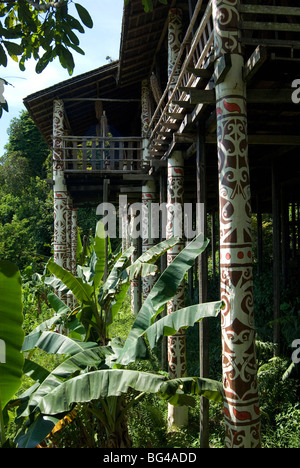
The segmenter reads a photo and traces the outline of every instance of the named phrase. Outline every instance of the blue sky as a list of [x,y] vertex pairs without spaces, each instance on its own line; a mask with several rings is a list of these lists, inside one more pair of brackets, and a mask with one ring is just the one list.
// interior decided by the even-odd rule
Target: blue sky
[[[90,13],[93,19],[94,25],[93,29],[89,29],[85,27],[85,34],[79,34],[80,46],[85,52],[84,56],[74,52],[75,68],[73,76],[88,72],[107,63],[106,57],[109,56],[115,60],[119,58],[119,53],[121,33],[121,25],[124,0],[78,0]],[[8,140],[7,130],[11,119],[19,116],[21,111],[25,109],[23,102],[23,98],[33,93],[46,88],[69,78],[68,72],[62,68],[57,58],[38,76],[35,72],[35,61],[28,61],[24,72],[20,71],[18,65],[14,61],[10,60],[6,68],[0,66],[0,77],[5,79],[14,86],[5,86],[4,96],[8,102],[9,108],[9,113],[4,112],[0,121],[0,157],[4,152],[4,146]],[[77,17],[76,11],[74,5],[70,7],[70,13]]]

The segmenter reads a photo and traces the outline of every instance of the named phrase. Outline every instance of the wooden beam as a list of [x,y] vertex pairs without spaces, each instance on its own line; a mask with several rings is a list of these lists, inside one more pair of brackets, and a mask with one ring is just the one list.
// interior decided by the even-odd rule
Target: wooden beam
[[245,65],[244,70],[244,80],[249,83],[251,79],[257,72],[265,62],[267,59],[267,49],[264,47],[259,45],[255,50]]
[[240,21],[240,28],[243,30],[248,30],[255,31],[253,30],[268,31],[277,31],[296,32],[300,32],[300,24],[284,23],[265,22],[245,21]]
[[124,174],[123,176],[123,180],[138,180],[142,181],[149,180],[154,180],[156,179],[152,176],[147,174]]
[[[248,138],[249,145],[271,145],[282,146],[280,145],[287,146],[300,146],[300,135],[274,135],[268,134],[266,135],[260,134],[258,135],[249,135]],[[207,134],[205,141],[208,144],[217,144],[217,139],[215,134]]]
[[160,160],[162,159],[158,160],[154,159],[150,161],[150,166],[153,167],[167,167],[167,161],[165,160]]
[[189,101],[186,101],[191,105],[195,105],[200,103],[207,104],[215,104],[216,101],[215,92],[214,90],[200,90],[195,88],[185,87],[181,87],[180,90],[190,95]]
[[[292,103],[291,99],[292,93],[291,89],[247,89],[247,103],[254,104],[279,104]],[[192,105],[201,104],[216,104],[215,90],[199,90],[195,88],[181,88],[190,95],[189,102]]]
[[239,12],[242,13],[260,14],[273,15],[296,16],[300,16],[300,8],[294,7],[275,6],[267,5],[239,5]]
[[212,70],[205,68],[198,69],[200,68],[189,68],[188,66],[187,71],[188,72],[196,76],[197,77],[205,79],[210,79],[212,76]]
[[266,46],[282,48],[296,49],[300,49],[300,41],[290,40],[269,39],[261,38],[255,38],[241,37],[241,43],[245,45],[252,45],[257,46],[258,42],[261,45]]
[[217,60],[213,76],[214,78],[215,86],[223,82],[227,74],[231,67],[231,58],[230,54],[223,54],[222,57]]
[[128,186],[121,186],[120,189],[120,193],[138,193],[142,192],[142,187],[140,186],[136,187]]

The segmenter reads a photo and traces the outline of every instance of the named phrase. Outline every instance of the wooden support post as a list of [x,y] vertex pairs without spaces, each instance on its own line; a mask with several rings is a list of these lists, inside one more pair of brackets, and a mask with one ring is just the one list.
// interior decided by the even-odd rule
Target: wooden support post
[[[182,220],[184,169],[184,164],[182,152],[176,151],[171,156],[168,161],[167,203],[167,238],[170,238],[177,234],[175,228],[180,216]],[[175,71],[174,69],[181,46],[182,38],[182,10],[175,8],[171,8],[169,12],[168,39],[168,76],[170,79],[173,72],[173,78],[169,88],[169,95],[173,94],[174,87],[177,83],[180,72],[180,63]],[[186,375],[186,338],[184,330],[179,330],[176,335],[168,338],[168,354],[169,374],[171,378],[182,377]],[[188,421],[188,411],[187,407],[175,407],[169,404],[168,420],[169,426],[182,427],[187,425]],[[174,297],[168,304],[167,314],[169,314],[184,307],[184,290],[185,286],[183,282]],[[179,236],[182,238],[182,242],[178,244],[172,249],[168,250],[167,261],[168,266],[182,249],[184,244],[182,231]],[[174,112],[174,105],[170,104],[169,112]],[[181,207],[181,213],[177,213],[175,208]]]
[[[156,201],[156,187],[154,181],[148,181],[142,188],[142,228],[142,254],[148,250],[156,244],[157,240],[152,237],[151,230],[152,226],[151,215],[151,204]],[[142,279],[143,300],[146,300],[156,281],[156,276],[147,276]]]
[[[182,221],[184,169],[184,164],[182,152],[176,150],[168,161],[167,209],[167,238],[171,238],[176,235],[183,240],[167,252],[167,264],[170,265],[174,259],[184,247],[183,234],[179,232]],[[169,374],[170,378],[177,378],[186,376],[186,335],[184,330],[179,330],[177,334],[168,338],[168,352]],[[188,411],[186,407],[175,407],[169,404],[169,426],[182,427],[187,425],[188,419]],[[170,314],[183,308],[185,304],[185,297],[184,295],[185,285],[183,281],[173,299],[168,302],[168,306],[167,313]],[[179,228],[177,232],[175,227]]]
[[263,271],[263,238],[262,219],[262,215],[259,197],[257,197],[257,275],[260,277]]
[[[160,185],[159,183],[160,191],[160,205],[162,206],[167,203],[167,179],[166,168],[162,167],[160,170]],[[162,370],[167,371],[168,369],[167,343],[167,338],[163,336],[162,343],[162,356],[161,360],[162,364]],[[165,240],[166,227],[164,218],[165,217],[161,216],[160,223],[160,241]],[[167,267],[167,254],[165,254],[160,257],[160,268],[162,274]],[[161,315],[162,317],[167,315],[167,309],[166,305]]]
[[[54,220],[54,262],[67,270],[67,204],[68,196],[67,189],[64,178],[63,145],[62,138],[64,134],[64,106],[62,100],[55,100],[53,108],[53,170]],[[57,291],[58,296],[67,303],[67,297],[62,295]]]
[[[171,8],[169,12],[168,39],[168,77],[172,77],[171,76],[178,57],[178,54],[181,48],[182,38],[182,27],[183,13],[181,9],[177,8]],[[177,83],[181,70],[180,65],[181,64],[177,64],[177,68],[173,75],[172,81],[169,87],[169,96],[173,95],[174,88]],[[170,104],[169,112],[173,112],[175,108],[174,104]]]
[[278,356],[280,352],[280,326],[279,322],[280,316],[280,298],[281,292],[280,283],[281,263],[280,254],[281,250],[280,245],[280,192],[279,179],[278,166],[276,161],[274,161],[272,167],[272,205],[273,227],[273,318],[274,322],[273,329],[273,342],[275,346],[275,356]]
[[243,78],[244,60],[239,39],[239,14],[238,10],[239,0],[213,0],[213,13],[215,52],[216,61],[225,54],[230,54],[232,65],[223,82],[217,85],[216,91],[217,138],[219,165],[220,245],[220,262],[221,296],[225,306],[221,313],[222,333],[224,404],[226,446],[232,448],[260,448],[260,425],[255,348],[255,334],[253,300],[252,247],[251,222],[251,203],[247,132],[246,87]]
[[[197,202],[201,209],[198,214],[199,230],[206,237],[207,233],[206,206],[206,165],[204,136],[204,129],[199,127],[197,137],[196,170],[197,178]],[[200,378],[209,378],[209,319],[205,318],[199,323],[199,349],[200,371]],[[209,448],[209,403],[208,399],[201,397],[200,416],[200,448]],[[203,303],[207,302],[207,278],[208,274],[207,253],[205,250],[198,258],[199,284],[199,303]]]
[[[108,238],[106,235],[105,240],[105,265],[103,277],[103,282],[105,282],[107,278],[108,272]],[[108,179],[104,179],[103,182],[103,202],[105,205],[108,201],[108,195],[110,180]]]
[[141,88],[141,103],[142,107],[141,120],[141,135],[143,139],[143,158],[142,156],[143,161],[149,161],[150,157],[148,147],[149,140],[147,138],[148,131],[151,118],[151,110],[150,89],[150,85],[149,80],[146,79],[142,81]]
[[73,275],[76,275],[77,271],[77,246],[78,226],[77,215],[77,211],[73,206],[72,213],[72,218],[71,239],[71,271]]
[[[131,310],[132,314],[136,316],[138,314],[140,306],[140,300],[139,295],[140,291],[138,278],[134,278],[131,282]],[[135,230],[136,223],[135,219],[136,215],[135,211],[130,207],[129,215],[130,217],[130,230],[131,244],[135,249],[132,255],[131,254],[131,258],[132,264],[138,257],[138,238],[134,235],[133,231]]]
[[288,199],[285,193],[284,188],[282,188],[281,193],[281,222],[282,244],[282,273],[283,283],[282,285],[284,289],[288,286],[289,278],[289,270],[288,265],[290,254],[290,244],[289,221],[289,206]]
[[215,282],[216,278],[216,213],[214,210],[211,215],[211,238],[212,258],[212,265],[213,279]]
[[[71,242],[72,242],[71,238],[72,234],[72,209],[73,203],[71,198],[68,194],[67,198],[66,213],[66,269],[71,272],[72,264],[72,247]],[[73,309],[74,297],[73,293],[70,290],[67,294],[67,304],[70,309]]]

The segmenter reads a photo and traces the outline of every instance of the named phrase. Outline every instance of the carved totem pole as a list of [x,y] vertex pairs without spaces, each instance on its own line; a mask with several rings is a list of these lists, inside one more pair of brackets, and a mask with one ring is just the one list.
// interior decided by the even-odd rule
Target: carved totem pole
[[216,86],[217,140],[218,148],[219,176],[220,232],[220,256],[221,298],[225,304],[225,308],[222,312],[223,382],[225,398],[224,407],[226,431],[226,446],[233,448],[255,448],[260,446],[260,425],[255,348],[255,339],[253,297],[250,182],[248,158],[246,87],[243,77],[244,60],[239,39],[239,23],[238,0],[213,0],[213,13],[215,36],[215,51],[216,67],[226,54],[231,61],[231,67],[224,80]]

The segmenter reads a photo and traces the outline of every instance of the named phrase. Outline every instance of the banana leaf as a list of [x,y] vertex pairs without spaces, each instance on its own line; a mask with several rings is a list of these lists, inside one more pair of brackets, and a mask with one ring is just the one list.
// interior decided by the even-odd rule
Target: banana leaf
[[84,342],[70,338],[70,337],[53,332],[46,331],[42,332],[39,332],[32,334],[26,336],[23,344],[22,351],[29,351],[38,348],[50,354],[60,354],[73,355],[86,349],[89,349],[97,346],[97,343],[91,342]]
[[138,359],[143,359],[146,354],[146,347],[142,336],[145,332],[153,323],[158,314],[161,312],[165,304],[174,297],[185,276],[186,272],[193,266],[195,260],[207,247],[209,241],[204,239],[203,234],[199,234],[196,238],[185,247],[175,258],[166,270],[162,273],[143,304],[130,331],[121,354],[116,364],[126,365]]
[[155,245],[143,253],[131,266],[127,268],[130,281],[140,275],[143,277],[156,274],[158,269],[153,263],[155,263],[161,255],[162,255],[177,244],[181,240],[177,237],[173,237],[173,238],[163,241]]
[[76,277],[70,272],[58,265],[51,259],[47,264],[48,270],[64,284],[70,289],[78,301],[88,303],[90,302],[93,291],[93,287],[89,284],[83,282],[81,278]]
[[130,388],[142,392],[153,393],[157,393],[165,379],[164,376],[129,370],[117,369],[108,369],[91,372],[77,376],[59,385],[46,394],[39,402],[39,408],[42,413],[49,415],[53,415],[69,411],[74,403],[83,403],[104,398],[121,395],[128,392]]
[[50,373],[46,374],[46,370],[40,367],[40,369],[30,367],[30,361],[26,367],[26,375],[28,375],[36,381],[40,382],[40,386],[31,394],[29,400],[27,403],[26,408],[23,408],[22,417],[29,416],[31,412],[34,412],[40,401],[43,397],[62,384],[64,380],[71,378],[79,373],[88,372],[90,368],[97,369],[103,369],[107,368],[106,360],[115,353],[110,346],[105,347],[98,347],[82,351],[67,359]]
[[174,406],[181,406],[187,404],[186,396],[189,395],[202,396],[210,400],[217,402],[222,402],[224,393],[222,382],[204,378],[194,377],[188,377],[184,378],[180,378],[167,381],[161,385],[159,396]]
[[177,331],[191,326],[205,318],[218,316],[222,307],[223,303],[222,301],[193,305],[176,311],[158,320],[145,330],[144,334],[147,335],[150,347],[153,348],[157,343],[161,337],[175,335]]
[[24,362],[24,358],[21,352],[24,339],[24,333],[22,329],[23,318],[22,307],[21,275],[17,267],[9,261],[0,261],[0,341],[1,345],[0,374],[0,413],[19,388],[21,384],[22,370]]

